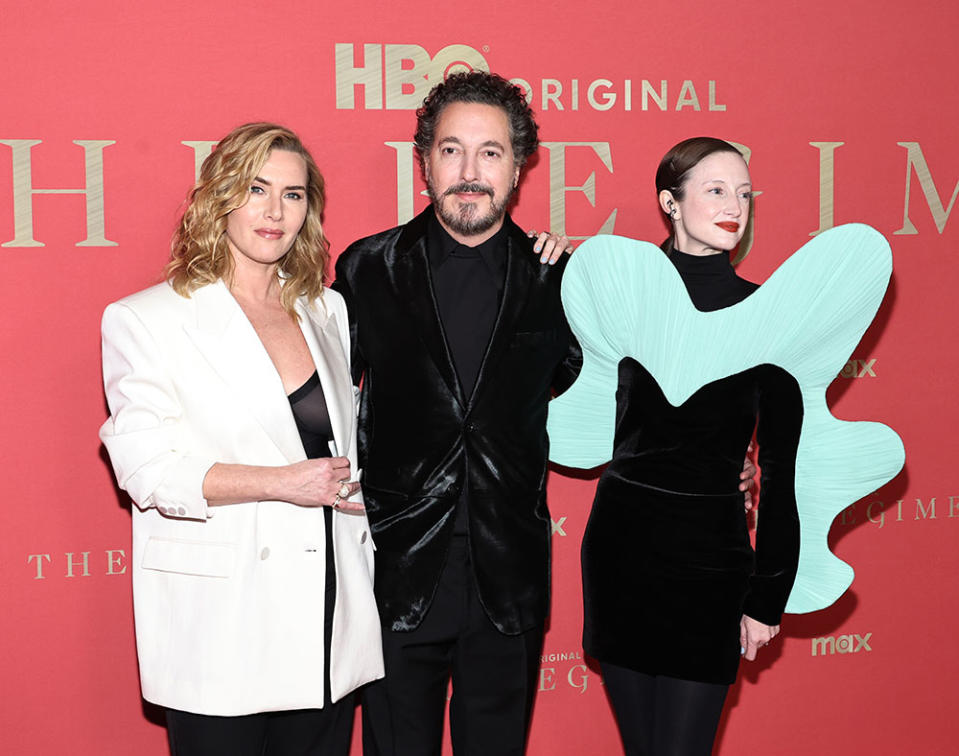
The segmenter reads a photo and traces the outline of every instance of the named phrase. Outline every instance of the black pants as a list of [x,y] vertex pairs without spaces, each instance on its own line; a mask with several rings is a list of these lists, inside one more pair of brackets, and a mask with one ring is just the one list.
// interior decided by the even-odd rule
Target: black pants
[[336,703],[323,708],[253,714],[244,716],[218,717],[167,709],[167,724],[171,753],[175,756],[345,756],[349,753],[354,713],[354,695],[350,694]]
[[616,717],[626,756],[710,756],[722,709],[728,689],[728,685],[689,681],[665,676],[652,676],[607,663],[601,663],[602,674]]
[[466,536],[454,536],[451,550],[432,604],[421,625],[411,632],[384,631],[385,678],[366,687],[363,692],[364,756],[436,756],[440,754],[448,683],[451,678],[450,723],[453,752],[459,756],[518,756],[524,752],[537,677],[543,632],[541,627],[512,637],[498,632],[480,604],[470,563]]

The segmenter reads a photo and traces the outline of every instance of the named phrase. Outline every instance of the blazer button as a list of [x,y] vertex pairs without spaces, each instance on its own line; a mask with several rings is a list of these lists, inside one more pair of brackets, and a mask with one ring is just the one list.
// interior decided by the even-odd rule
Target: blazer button
[[471,433],[475,431],[476,427],[474,423],[470,422],[466,424],[465,429],[466,431]]
[[261,551],[260,556],[261,560],[266,560],[270,555],[270,551],[269,547],[264,547]]
[[178,507],[177,512],[178,515],[183,516],[187,513],[184,507]]

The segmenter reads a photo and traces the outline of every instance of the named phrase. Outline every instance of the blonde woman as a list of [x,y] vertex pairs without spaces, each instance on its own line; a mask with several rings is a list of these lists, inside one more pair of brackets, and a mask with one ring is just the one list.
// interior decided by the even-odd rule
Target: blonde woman
[[348,320],[342,298],[323,286],[329,250],[321,225],[324,182],[314,161],[295,133],[270,123],[243,125],[226,136],[204,163],[174,237],[166,281],[108,306],[103,318],[103,370],[110,415],[100,431],[120,484],[133,498],[133,589],[140,678],[144,698],[166,708],[172,754],[347,754],[353,718],[352,691],[383,674],[378,620],[372,592],[373,546],[357,480],[354,393],[350,377]]

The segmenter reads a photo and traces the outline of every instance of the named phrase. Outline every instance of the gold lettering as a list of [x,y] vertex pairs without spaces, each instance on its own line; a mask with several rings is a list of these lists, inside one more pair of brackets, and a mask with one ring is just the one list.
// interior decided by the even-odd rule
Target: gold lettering
[[917,505],[916,510],[915,520],[924,519],[936,519],[936,497],[931,497],[928,507],[924,506],[922,500],[917,496],[916,501]]
[[842,510],[840,521],[841,525],[851,525],[856,524],[856,505],[855,503]]
[[661,80],[659,94],[654,89],[650,81],[644,79],[642,82],[642,111],[648,111],[648,101],[651,96],[661,111],[666,111],[668,103],[667,96],[667,80]]
[[[885,518],[884,507],[884,503],[881,501],[874,501],[867,506],[866,512],[866,516],[869,521],[875,524],[878,524],[880,529],[883,527]],[[874,507],[878,507],[879,511],[879,519],[874,519],[873,514]]]
[[716,80],[709,80],[708,85],[708,110],[711,111],[722,112],[726,111],[726,105],[717,103],[716,98]]
[[599,79],[592,81],[587,91],[587,99],[591,107],[596,110],[603,111],[608,110],[614,106],[616,101],[616,93],[607,91],[601,94],[602,102],[598,102],[596,98],[596,90],[601,87],[607,89],[611,88],[613,83],[607,79]]
[[31,560],[36,559],[36,574],[34,579],[45,579],[45,575],[43,573],[43,562],[44,558],[49,564],[50,560],[50,556],[49,552],[44,554],[32,554],[27,556],[27,563],[29,564]]
[[555,690],[556,685],[555,676],[555,667],[541,667],[540,672],[540,678],[539,691]]
[[12,149],[13,181],[13,198],[15,238],[0,245],[4,247],[41,247],[46,245],[34,239],[33,216],[33,194],[82,194],[86,196],[86,238],[75,246],[117,246],[116,242],[105,239],[105,230],[103,164],[103,149],[107,146],[114,144],[115,140],[73,140],[74,144],[81,146],[85,153],[86,188],[80,189],[34,189],[32,183],[31,148],[43,140],[23,139],[0,140],[0,143],[7,145]]
[[562,83],[556,79],[543,79],[541,86],[541,108],[544,112],[548,110],[551,101],[559,111],[563,111],[565,106],[558,100],[562,93]]
[[956,512],[959,507],[959,497],[953,496],[949,496],[949,518],[956,516]]
[[363,44],[364,63],[358,66],[354,65],[354,44],[336,43],[335,48],[335,65],[336,109],[355,109],[355,88],[360,85],[364,89],[364,109],[383,109],[382,67],[381,44]]
[[429,91],[431,84],[429,77],[430,61],[429,55],[423,47],[413,44],[387,44],[385,48],[385,89],[387,109],[415,109],[420,105]]
[[684,80],[680,91],[675,110],[679,111],[685,107],[692,106],[695,111],[701,111],[698,97],[692,80]]
[[912,173],[914,169],[933,217],[937,230],[941,234],[959,194],[959,181],[953,192],[947,208],[944,208],[920,146],[918,142],[898,142],[897,144],[907,149],[906,183],[903,224],[901,228],[893,232],[896,235],[906,235],[919,234],[909,217]]
[[810,142],[809,144],[819,151],[819,228],[809,234],[815,236],[834,226],[834,153],[836,149],[844,144],[844,142]]
[[568,670],[567,679],[570,686],[578,689],[581,694],[586,692],[588,685],[588,681],[589,677],[586,665],[574,665]]
[[211,153],[217,142],[210,140],[184,140],[180,143],[194,151],[194,182],[199,180],[201,168],[204,161]]
[[414,217],[414,142],[385,142],[384,144],[396,151],[397,203],[397,224],[401,225],[406,223]]
[[[125,551],[122,549],[108,549],[105,551],[107,558],[107,568],[106,575],[125,574],[128,567],[121,562],[125,559]],[[121,569],[116,569],[118,567]]]
[[632,82],[629,78],[624,81],[624,108],[626,112],[631,111],[632,107]]
[[571,86],[572,105],[571,108],[574,112],[579,110],[579,83],[578,79],[572,79]]
[[529,82],[522,78],[516,77],[509,79],[510,83],[520,87],[525,93],[525,98],[528,105],[531,104],[533,95],[531,86]]
[[74,566],[82,567],[81,576],[89,576],[89,551],[81,552],[81,560],[78,562],[74,561],[73,556],[74,556],[73,552],[66,552],[67,567],[66,578],[74,577]]
[[[583,184],[579,186],[566,185],[566,149],[576,147],[589,147],[598,156],[610,173],[614,173],[609,142],[543,142],[542,146],[549,151],[550,200],[549,227],[553,233],[566,234],[566,193],[573,191],[582,191],[593,207],[596,207],[595,194],[595,172],[592,172]],[[617,210],[613,209],[597,233],[608,234],[613,232]],[[588,236],[570,236],[571,239],[578,240],[589,238]]]

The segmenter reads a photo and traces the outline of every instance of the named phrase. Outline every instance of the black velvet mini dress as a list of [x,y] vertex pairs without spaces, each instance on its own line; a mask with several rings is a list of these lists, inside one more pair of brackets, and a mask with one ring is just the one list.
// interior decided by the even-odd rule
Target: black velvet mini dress
[[[740,621],[743,613],[768,625],[778,625],[797,571],[799,552],[799,524],[794,490],[795,464],[803,414],[799,385],[788,372],[771,364],[759,365],[703,386],[679,406],[672,406],[651,374],[635,359],[628,357],[619,362],[613,459],[600,479],[582,544],[584,595],[584,649],[596,659],[648,674],[727,685],[735,680],[740,657]],[[670,255],[697,310],[710,311],[733,305],[750,295],[758,286],[738,277],[725,254],[694,256],[675,251]],[[755,552],[750,540],[738,476],[755,429],[762,477]]]

